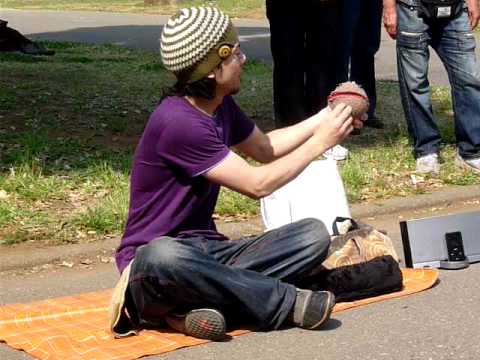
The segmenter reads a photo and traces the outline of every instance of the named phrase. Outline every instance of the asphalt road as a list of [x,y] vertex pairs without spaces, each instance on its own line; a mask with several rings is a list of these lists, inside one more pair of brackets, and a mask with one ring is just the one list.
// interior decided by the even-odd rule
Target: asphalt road
[[[275,332],[253,333],[235,338],[229,342],[208,344],[179,350],[160,356],[152,356],[147,359],[167,359],[172,360],[195,359],[200,360],[223,359],[235,360],[258,359],[266,360],[291,359],[302,360],[329,359],[386,359],[397,360],[414,359],[423,360],[480,359],[480,330],[478,322],[480,315],[480,265],[471,265],[468,269],[456,271],[441,271],[439,283],[430,290],[403,298],[378,303],[336,314],[323,331],[307,331],[294,328]],[[57,266],[38,272],[20,271],[8,271],[0,274],[0,304],[32,301],[113,287],[118,276],[112,264],[100,264],[93,266],[76,265],[72,268]],[[402,254],[398,222],[403,219],[427,217],[435,215],[474,211],[478,211],[480,197],[466,201],[455,201],[439,206],[406,210],[380,217],[365,217],[360,219],[388,231],[398,251]],[[0,359],[8,360],[29,359],[25,354],[0,345]],[[249,224],[248,231],[261,231],[259,221]],[[221,231],[232,232],[233,228],[229,225]]]
[[[35,11],[31,10],[24,11],[0,9],[0,18],[9,21],[9,25],[34,39],[97,43],[113,43],[130,47],[147,49],[158,52],[159,44],[158,40],[162,25],[168,17],[163,16],[116,13]],[[267,20],[248,20],[234,19],[235,23],[239,29],[242,45],[248,57],[262,60],[271,64],[271,56],[269,44],[269,29]],[[396,65],[395,43],[383,30],[382,35],[381,47],[376,57],[376,69],[377,79],[388,80],[397,80]],[[444,69],[436,54],[432,51],[429,75],[431,83],[437,85],[448,85],[448,79]]]

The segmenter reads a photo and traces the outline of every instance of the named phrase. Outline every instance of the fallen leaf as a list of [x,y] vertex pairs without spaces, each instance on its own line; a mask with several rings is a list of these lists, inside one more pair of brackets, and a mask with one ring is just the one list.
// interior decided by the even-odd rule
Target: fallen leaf
[[5,199],[7,199],[9,196],[5,190],[1,189],[0,192],[0,200]]
[[101,256],[100,259],[101,262],[104,263],[113,263],[115,261],[113,257],[109,257]]

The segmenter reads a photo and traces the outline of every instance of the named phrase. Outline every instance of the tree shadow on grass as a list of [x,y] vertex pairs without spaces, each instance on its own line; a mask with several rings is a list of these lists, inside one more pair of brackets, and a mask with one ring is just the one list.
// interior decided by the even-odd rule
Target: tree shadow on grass
[[[109,161],[116,161],[114,157],[106,155],[109,151],[131,156],[145,124],[160,98],[162,88],[172,83],[174,79],[165,72],[158,54],[158,38],[162,26],[133,26],[79,28],[65,31],[33,34],[31,38],[70,42],[50,42],[45,45],[56,51],[56,55],[48,58],[11,54],[0,55],[3,66],[9,67],[0,83],[2,90],[0,97],[0,137],[5,145],[24,148],[35,156],[47,159],[44,163],[47,171],[56,171],[55,161],[66,156],[68,148],[76,150],[70,156],[84,158],[83,153],[101,153]],[[240,27],[243,48],[250,58],[261,59],[251,61],[247,64],[241,92],[236,99],[248,115],[265,131],[272,130],[274,126],[272,110],[271,73],[268,27]],[[406,128],[397,83],[392,81],[378,81],[378,115],[386,124],[385,130],[363,129],[360,135],[350,137],[345,143],[347,147],[360,148],[389,146],[406,137]],[[441,109],[442,127],[451,133],[448,113],[448,97],[434,98],[434,107]],[[9,159],[17,157],[7,153],[10,149],[4,149],[1,162],[4,169],[14,164]],[[33,143],[45,142],[50,145],[29,149],[29,143],[23,140],[29,137],[38,139]],[[73,167],[83,163],[73,161]],[[123,45],[101,45],[107,43]],[[74,140],[75,145],[65,139]],[[48,70],[50,64],[55,67]]]

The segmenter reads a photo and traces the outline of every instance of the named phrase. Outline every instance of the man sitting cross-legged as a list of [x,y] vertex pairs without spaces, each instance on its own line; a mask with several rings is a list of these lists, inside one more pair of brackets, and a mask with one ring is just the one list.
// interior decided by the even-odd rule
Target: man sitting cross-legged
[[[224,186],[256,199],[268,195],[297,176],[308,164],[334,145],[340,142],[356,127],[362,127],[361,121],[352,119],[351,108],[342,104],[332,110],[326,108],[315,115],[295,125],[265,134],[241,111],[231,96],[240,90],[240,76],[247,57],[240,48],[236,31],[227,15],[215,8],[201,7],[181,10],[168,21],[161,36],[161,54],[165,67],[175,74],[177,82],[165,95],[151,116],[136,150],[131,176],[130,208],[126,228],[116,255],[117,264],[122,276],[113,299],[112,328],[119,337],[137,328],[156,326],[164,322],[188,335],[214,340],[222,338],[225,334],[226,320],[242,317],[265,329],[275,329],[285,323],[316,330],[328,319],[335,302],[333,293],[298,289],[295,285],[325,260],[330,242],[330,237],[323,223],[313,219],[306,219],[257,236],[233,241],[218,232],[212,219],[220,187]],[[252,166],[230,149],[235,149],[265,165]]]

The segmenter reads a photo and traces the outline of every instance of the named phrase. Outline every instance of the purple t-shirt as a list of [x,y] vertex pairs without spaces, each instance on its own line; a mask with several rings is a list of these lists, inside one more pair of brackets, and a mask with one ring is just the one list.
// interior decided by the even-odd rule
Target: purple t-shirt
[[137,248],[160,236],[168,236],[182,238],[200,236],[211,239],[225,240],[225,236],[217,232],[212,216],[216,203],[220,186],[208,180],[202,175],[225,159],[230,152],[229,147],[245,140],[253,132],[254,124],[240,109],[231,97],[226,96],[213,117],[206,115],[193,106],[183,97],[169,97],[162,101],[152,114],[137,147],[132,165],[129,211],[126,228],[116,255],[117,266],[121,272],[134,257]]

